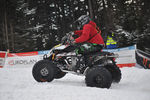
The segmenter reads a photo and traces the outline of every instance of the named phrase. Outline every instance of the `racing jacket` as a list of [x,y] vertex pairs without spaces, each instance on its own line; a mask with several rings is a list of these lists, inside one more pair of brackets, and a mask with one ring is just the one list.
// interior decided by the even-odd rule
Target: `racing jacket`
[[104,44],[103,37],[102,39],[101,32],[98,33],[98,30],[96,28],[96,23],[95,23],[92,21],[88,22],[90,23],[84,25],[83,28],[83,30],[78,30],[74,32],[76,35],[79,35],[79,37],[75,39],[75,43],[81,43],[85,42],[97,44]]

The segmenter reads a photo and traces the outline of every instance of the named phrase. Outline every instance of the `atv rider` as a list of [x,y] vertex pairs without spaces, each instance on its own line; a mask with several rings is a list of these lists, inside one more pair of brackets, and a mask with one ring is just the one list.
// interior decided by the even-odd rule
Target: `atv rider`
[[103,39],[101,35],[101,31],[99,29],[96,25],[96,23],[91,20],[89,16],[85,15],[83,15],[79,17],[75,22],[75,25],[76,23],[79,30],[79,28],[83,30],[80,30],[74,31],[75,35],[78,35],[79,37],[72,41],[72,44],[81,44],[81,46],[75,50],[77,54],[83,54],[86,62],[89,63],[88,57],[89,59],[88,55],[94,53],[98,51],[101,51],[104,45],[104,43]]

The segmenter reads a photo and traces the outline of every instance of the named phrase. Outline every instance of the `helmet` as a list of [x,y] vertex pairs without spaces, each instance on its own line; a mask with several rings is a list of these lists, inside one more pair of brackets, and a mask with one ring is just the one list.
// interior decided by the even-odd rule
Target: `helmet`
[[82,28],[84,25],[89,23],[91,19],[90,18],[88,15],[83,15],[81,16],[76,20],[79,28]]

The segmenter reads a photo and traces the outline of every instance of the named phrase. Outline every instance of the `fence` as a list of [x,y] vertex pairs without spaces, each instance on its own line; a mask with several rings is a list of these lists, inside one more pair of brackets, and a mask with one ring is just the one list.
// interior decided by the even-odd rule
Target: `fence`
[[140,65],[146,69],[150,69],[150,54],[147,53],[141,50],[138,49],[134,52],[136,52],[136,62]]

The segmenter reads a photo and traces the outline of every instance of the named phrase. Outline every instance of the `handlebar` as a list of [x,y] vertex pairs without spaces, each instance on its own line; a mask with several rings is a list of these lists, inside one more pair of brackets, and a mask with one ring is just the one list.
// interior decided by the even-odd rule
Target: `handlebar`
[[74,38],[73,39],[74,32],[68,32],[70,33],[66,33],[66,35],[62,38],[61,43],[64,44],[70,44],[71,42]]

